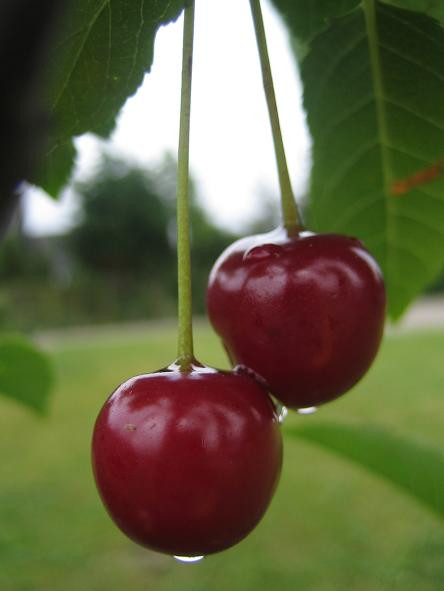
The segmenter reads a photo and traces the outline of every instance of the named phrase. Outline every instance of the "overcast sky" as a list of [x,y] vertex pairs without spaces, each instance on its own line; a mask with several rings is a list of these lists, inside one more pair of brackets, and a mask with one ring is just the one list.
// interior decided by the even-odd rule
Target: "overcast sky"
[[[228,228],[239,229],[244,222],[256,214],[259,197],[264,194],[278,195],[278,183],[271,135],[262,85],[250,9],[247,1],[227,0],[223,3],[207,0],[196,0],[195,56],[194,60],[190,159],[191,171],[197,183],[199,196],[214,220]],[[137,94],[128,100],[119,117],[116,129],[107,145],[115,152],[150,166],[161,159],[165,151],[177,152],[180,94],[182,24],[181,20],[162,28],[156,36],[154,64]],[[276,14],[264,3],[264,17],[285,145],[295,190],[298,195],[303,192],[309,168],[309,139],[301,106],[301,88],[285,30]],[[55,204],[41,191],[34,189],[29,192],[26,201],[26,227],[37,234],[58,232],[70,224],[75,213],[75,201],[70,190],[66,191],[59,203]],[[77,140],[79,155],[75,176],[80,179],[94,170],[100,150],[100,140],[89,134]]]

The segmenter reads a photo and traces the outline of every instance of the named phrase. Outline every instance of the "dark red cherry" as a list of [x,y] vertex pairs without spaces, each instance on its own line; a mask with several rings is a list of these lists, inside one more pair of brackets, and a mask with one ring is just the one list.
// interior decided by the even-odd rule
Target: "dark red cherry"
[[385,290],[382,276],[378,265],[359,240],[345,236],[331,234],[317,235],[303,230],[292,237],[282,228],[271,233],[248,237],[235,242],[220,256],[211,272],[207,294],[207,308],[209,317],[216,331],[220,336],[233,362],[251,369],[266,382],[271,393],[288,407],[299,408],[315,406],[333,399],[350,389],[366,372],[376,355],[383,333],[385,310]]
[[267,393],[252,378],[196,365],[188,372],[182,372],[174,365],[163,371],[131,378],[117,389],[106,402],[97,419],[94,431],[92,449],[94,474],[101,497],[110,515],[121,530],[133,540],[148,548],[173,555],[196,556],[218,552],[240,541],[255,527],[267,508],[279,479],[282,457],[282,443],[276,410]]

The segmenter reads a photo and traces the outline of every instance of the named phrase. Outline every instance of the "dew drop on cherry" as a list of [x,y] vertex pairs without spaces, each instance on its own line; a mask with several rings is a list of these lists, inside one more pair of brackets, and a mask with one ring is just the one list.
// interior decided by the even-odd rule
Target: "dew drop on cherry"
[[276,258],[281,256],[283,251],[282,247],[279,245],[270,243],[266,243],[258,246],[254,246],[245,252],[243,259],[245,261],[259,261],[271,258]]
[[173,558],[177,561],[183,563],[190,564],[199,562],[203,560],[204,559],[204,555],[198,556],[186,556],[174,555]]
[[278,420],[279,424],[283,424],[288,414],[288,410],[286,406],[283,405],[279,405],[278,410]]

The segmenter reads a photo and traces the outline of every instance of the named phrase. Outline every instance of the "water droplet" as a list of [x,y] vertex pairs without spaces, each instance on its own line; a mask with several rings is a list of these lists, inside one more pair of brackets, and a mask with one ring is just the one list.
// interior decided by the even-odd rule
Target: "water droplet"
[[204,556],[184,556],[174,555],[173,558],[179,562],[184,563],[196,563],[204,559]]
[[313,407],[300,408],[297,410],[298,414],[303,415],[309,415],[314,413],[317,411],[317,407],[313,406]]
[[283,405],[281,405],[278,410],[279,410],[278,419],[279,424],[283,424],[288,414],[288,408]]
[[267,243],[265,244],[261,244],[257,246],[254,246],[245,252],[243,259],[245,261],[259,261],[268,258],[275,258],[281,256],[283,250],[281,246],[276,244],[271,244]]

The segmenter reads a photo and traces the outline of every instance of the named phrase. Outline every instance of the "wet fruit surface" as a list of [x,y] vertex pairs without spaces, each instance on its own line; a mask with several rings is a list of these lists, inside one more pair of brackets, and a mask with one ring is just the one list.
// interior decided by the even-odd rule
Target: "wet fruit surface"
[[282,441],[275,408],[265,391],[251,378],[196,365],[190,373],[180,372],[175,365],[160,372],[135,377],[122,384],[106,402],[96,422],[93,438],[93,467],[97,485],[103,501],[113,520],[130,538],[148,548],[174,555],[197,556],[220,551],[238,542],[254,528],[267,508],[279,479],[282,457]]
[[383,333],[385,310],[385,291],[382,276],[377,264],[359,240],[345,236],[332,234],[318,235],[304,231],[290,238],[283,228],[271,233],[244,238],[231,245],[220,257],[211,272],[207,295],[207,308],[209,317],[216,331],[220,336],[233,362],[254,370],[267,384],[271,392],[285,405],[296,408],[317,406],[340,395],[352,387],[364,374],[376,355]]

